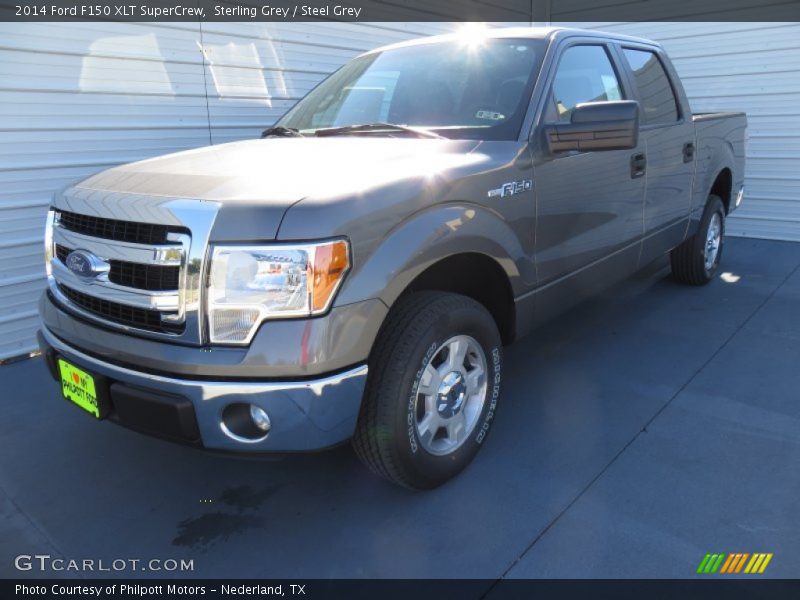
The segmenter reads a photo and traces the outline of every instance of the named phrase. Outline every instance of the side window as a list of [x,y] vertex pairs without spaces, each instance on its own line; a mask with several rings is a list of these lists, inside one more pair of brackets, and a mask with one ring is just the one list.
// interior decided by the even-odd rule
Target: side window
[[568,121],[575,106],[580,103],[619,100],[623,98],[621,86],[606,49],[598,45],[579,45],[568,48],[561,57],[553,83],[551,101],[545,116],[546,121]]
[[668,77],[662,64],[655,53],[649,51],[625,48],[624,54],[633,72],[636,85],[640,94],[643,116],[643,123],[648,124],[663,124],[676,122],[678,118],[678,104]]

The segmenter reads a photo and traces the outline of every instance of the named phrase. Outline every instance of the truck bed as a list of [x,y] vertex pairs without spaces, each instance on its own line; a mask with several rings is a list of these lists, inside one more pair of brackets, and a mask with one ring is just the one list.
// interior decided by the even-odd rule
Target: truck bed
[[705,205],[707,192],[720,169],[720,165],[726,163],[732,165],[732,177],[729,183],[731,200],[727,206],[729,212],[736,209],[737,205],[733,200],[744,183],[744,171],[747,118],[744,112],[709,112],[707,113],[693,113],[692,118],[695,125],[696,147],[696,168],[693,207],[699,211]]

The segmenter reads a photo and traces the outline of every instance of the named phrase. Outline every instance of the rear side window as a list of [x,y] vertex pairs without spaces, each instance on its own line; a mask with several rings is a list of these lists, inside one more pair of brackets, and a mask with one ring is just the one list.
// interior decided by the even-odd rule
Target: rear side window
[[561,57],[553,83],[552,92],[552,102],[547,121],[568,121],[575,106],[582,103],[618,100],[622,99],[622,92],[618,78],[605,48],[598,45],[579,45],[568,48]]
[[634,75],[635,83],[638,89],[641,100],[644,124],[664,124],[673,123],[678,120],[678,106],[676,98],[668,77],[662,64],[655,53],[649,51],[625,48],[624,53]]

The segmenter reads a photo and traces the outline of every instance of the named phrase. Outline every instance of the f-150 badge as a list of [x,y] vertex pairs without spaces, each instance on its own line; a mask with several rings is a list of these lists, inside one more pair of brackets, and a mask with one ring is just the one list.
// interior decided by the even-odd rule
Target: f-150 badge
[[501,187],[488,191],[488,197],[492,198],[495,197],[506,197],[518,194],[532,189],[533,183],[531,179],[527,179],[504,183]]

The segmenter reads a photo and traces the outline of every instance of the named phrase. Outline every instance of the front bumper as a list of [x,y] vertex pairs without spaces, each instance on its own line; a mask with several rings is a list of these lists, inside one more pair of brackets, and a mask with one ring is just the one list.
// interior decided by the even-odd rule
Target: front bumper
[[731,210],[737,209],[742,203],[744,198],[745,190],[744,185],[741,185],[736,195],[733,208]]
[[[92,373],[106,377],[111,388],[112,420],[160,437],[191,443],[213,450],[248,452],[289,452],[318,450],[338,444],[350,438],[354,431],[366,380],[367,366],[363,365],[340,373],[310,380],[281,382],[241,380],[235,381],[214,381],[176,378],[152,374],[99,360],[66,343],[43,326],[39,336],[43,354],[51,362],[54,355],[59,355]],[[232,403],[255,404],[268,412],[272,425],[269,435],[258,441],[244,440],[230,434],[223,424],[223,410]],[[132,425],[114,408],[115,394],[127,394],[125,401],[129,406],[131,394],[141,396],[157,409],[144,411],[150,418]],[[174,415],[175,421],[168,426],[157,421],[167,414]],[[175,426],[187,435],[174,435]],[[192,441],[190,433],[194,432],[200,438]]]

